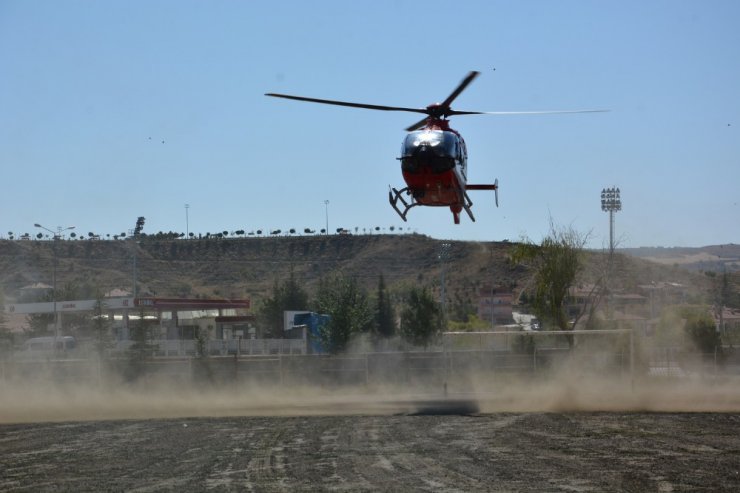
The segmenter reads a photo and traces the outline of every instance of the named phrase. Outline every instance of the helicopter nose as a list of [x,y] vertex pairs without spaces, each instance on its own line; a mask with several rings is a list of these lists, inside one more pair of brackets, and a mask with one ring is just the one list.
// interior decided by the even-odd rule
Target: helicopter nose
[[426,145],[423,145],[419,147],[417,151],[417,155],[421,158],[426,158],[430,157],[434,155],[432,148]]

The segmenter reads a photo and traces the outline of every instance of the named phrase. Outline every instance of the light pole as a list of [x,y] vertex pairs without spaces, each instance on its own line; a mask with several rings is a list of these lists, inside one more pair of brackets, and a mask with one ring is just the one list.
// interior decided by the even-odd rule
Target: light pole
[[74,229],[76,226],[65,227],[67,228],[58,227],[56,232],[35,222],[34,227],[42,229],[52,233],[52,241],[53,265],[52,272],[53,276],[52,283],[53,307],[54,319],[54,332],[55,342],[54,347],[56,348],[59,337],[59,329],[57,305],[56,281],[57,277],[56,273],[57,267],[57,258],[56,241],[60,239],[62,232]]
[[325,200],[324,202],[325,206],[326,228],[325,231],[328,236],[329,233],[329,229],[328,214],[328,210],[329,200]]
[[602,211],[609,212],[610,228],[610,255],[613,256],[614,250],[614,213],[620,211],[622,207],[620,193],[620,189],[617,187],[602,189],[601,196],[601,205]]
[[190,205],[186,203],[185,205],[186,223],[186,239],[189,239],[189,215],[188,213]]

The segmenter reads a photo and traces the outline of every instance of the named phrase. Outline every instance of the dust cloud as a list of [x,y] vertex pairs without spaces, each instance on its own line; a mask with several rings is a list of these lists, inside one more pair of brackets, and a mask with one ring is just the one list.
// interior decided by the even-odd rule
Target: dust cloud
[[382,415],[426,413],[454,414],[519,412],[740,412],[740,378],[719,376],[643,377],[588,375],[572,367],[539,375],[505,375],[486,373],[459,375],[444,381],[387,385],[380,382],[350,385],[242,384],[232,383],[217,387],[151,379],[135,384],[103,380],[74,383],[40,379],[0,380],[0,424],[16,423],[201,417],[256,416]]

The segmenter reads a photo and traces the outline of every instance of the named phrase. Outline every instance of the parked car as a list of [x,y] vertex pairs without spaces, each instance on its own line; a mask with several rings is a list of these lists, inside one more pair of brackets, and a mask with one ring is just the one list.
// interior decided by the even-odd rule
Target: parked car
[[25,341],[22,345],[18,355],[23,356],[52,356],[56,354],[66,354],[75,350],[77,346],[76,339],[72,336],[61,336],[57,338],[52,336],[42,337],[31,338]]

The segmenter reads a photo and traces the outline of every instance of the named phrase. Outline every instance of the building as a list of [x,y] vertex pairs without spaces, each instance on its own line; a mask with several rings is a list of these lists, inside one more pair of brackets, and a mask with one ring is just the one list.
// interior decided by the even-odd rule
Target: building
[[506,291],[498,291],[492,288],[482,288],[478,293],[477,316],[484,321],[490,321],[492,325],[504,325],[514,323],[512,306],[513,302],[513,293]]
[[[251,304],[249,299],[227,300],[164,298],[149,297],[135,298],[129,296],[109,297],[103,299],[103,312],[110,322],[112,335],[117,340],[130,340],[132,324],[144,317],[149,321],[153,340],[194,340],[200,333],[210,339],[229,339],[249,336],[250,324],[253,320],[253,315],[249,312]],[[12,303],[5,306],[5,314],[14,318],[43,314],[51,315],[58,312],[60,320],[60,334],[65,335],[64,314],[92,314],[96,308],[97,300],[65,300],[56,302]]]

